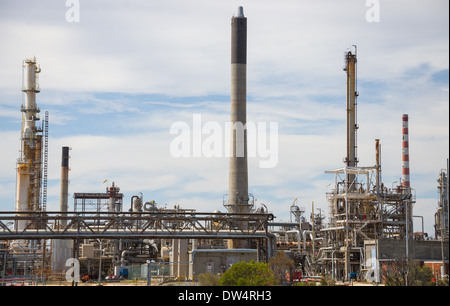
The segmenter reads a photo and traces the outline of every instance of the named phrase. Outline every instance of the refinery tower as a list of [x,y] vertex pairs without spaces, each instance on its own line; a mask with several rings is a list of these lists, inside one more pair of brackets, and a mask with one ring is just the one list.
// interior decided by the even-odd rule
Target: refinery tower
[[[23,98],[21,110],[22,112],[22,122],[20,156],[17,161],[17,185],[15,207],[15,211],[20,215],[26,212],[46,211],[46,187],[47,167],[48,145],[48,113],[46,112],[42,124],[38,124],[40,111],[36,103],[36,94],[40,92],[38,81],[38,76],[41,71],[35,59],[25,59],[23,62],[23,82],[22,86]],[[28,220],[20,220],[15,224],[16,230],[22,231],[28,226]]]

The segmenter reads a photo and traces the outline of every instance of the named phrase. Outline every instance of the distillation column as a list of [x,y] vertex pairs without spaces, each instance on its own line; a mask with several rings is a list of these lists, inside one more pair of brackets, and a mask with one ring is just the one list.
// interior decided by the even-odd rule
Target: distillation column
[[[357,60],[356,55],[349,51],[346,55],[346,65],[343,71],[346,71],[347,79],[347,109],[346,107],[347,115],[347,155],[345,159],[345,162],[348,167],[357,167],[357,156],[356,133],[357,129],[356,114],[356,101],[357,97],[356,84],[356,66]],[[355,177],[352,173],[347,176],[347,182],[349,189],[353,189],[356,185],[352,184],[355,178]]]
[[120,212],[121,210],[121,206],[119,201],[118,200],[118,196],[120,189],[119,187],[116,187],[114,182],[112,182],[112,186],[106,188],[106,192],[109,196],[108,207],[108,211],[111,212]]
[[435,214],[435,235],[436,239],[442,239],[443,236],[445,241],[449,239],[449,228],[448,224],[449,220],[448,205],[448,159],[447,161],[447,170],[442,169],[437,180],[438,184],[439,197],[438,208],[437,212]]
[[[346,126],[347,138],[347,155],[345,159],[346,167],[351,168],[357,167],[357,147],[356,143],[357,139],[357,122],[356,117],[357,113],[356,108],[357,102],[356,77],[356,62],[357,64],[356,51],[354,55],[350,50],[346,54],[346,64],[344,70],[346,73],[346,118],[347,122]],[[350,255],[351,251],[350,236],[349,228],[345,229],[344,250],[344,261],[345,277],[348,278],[351,271],[351,262]],[[356,191],[356,174],[346,173],[346,179],[345,194],[346,194]],[[351,204],[346,195],[344,203],[347,213],[351,205]],[[352,205],[360,205],[355,203]],[[346,220],[346,224],[348,224],[348,220]]]
[[[23,63],[23,84],[22,89],[23,93],[22,114],[21,147],[21,155],[17,162],[17,184],[15,210],[16,212],[31,211],[40,211],[40,205],[41,177],[42,167],[42,130],[35,125],[39,119],[38,114],[39,110],[36,104],[36,93],[40,92],[37,80],[37,76],[41,70],[36,64],[36,59],[25,59]],[[29,222],[25,220],[19,220],[15,226],[16,230],[24,230]]]
[[[232,126],[231,135],[231,152],[229,164],[229,181],[228,208],[230,213],[249,213],[248,178],[247,151],[246,110],[246,82],[247,42],[247,19],[244,15],[243,11],[243,7],[239,7],[237,15],[232,17],[231,24],[231,122]],[[230,240],[228,248],[245,248],[248,244],[244,241],[234,240]],[[238,222],[237,225],[244,230],[249,226],[243,222]]]

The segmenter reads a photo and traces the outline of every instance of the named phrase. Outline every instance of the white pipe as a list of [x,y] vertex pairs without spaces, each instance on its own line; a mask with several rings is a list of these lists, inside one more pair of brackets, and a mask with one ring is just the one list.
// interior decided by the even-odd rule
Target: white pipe
[[297,240],[298,246],[300,249],[301,243],[301,234],[300,230],[289,230],[291,231],[286,231],[286,234],[293,234],[293,233],[297,234]]
[[303,233],[303,238],[304,248],[306,251],[306,235],[307,233],[312,234],[312,231],[304,230]]

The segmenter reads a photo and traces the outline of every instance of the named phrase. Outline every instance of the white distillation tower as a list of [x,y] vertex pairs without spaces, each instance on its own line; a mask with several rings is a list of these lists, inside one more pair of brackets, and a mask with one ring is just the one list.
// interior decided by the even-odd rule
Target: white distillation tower
[[[17,161],[17,184],[15,210],[17,212],[22,212],[37,211],[41,210],[41,189],[42,167],[42,157],[43,141],[42,128],[37,126],[36,121],[40,120],[38,115],[40,111],[36,104],[36,94],[40,92],[37,77],[40,72],[40,67],[36,65],[36,58],[32,59],[25,59],[23,63],[23,83],[22,87],[23,95],[22,110],[21,153],[20,157]],[[29,224],[29,220],[19,220],[15,225],[15,229],[22,232]]]

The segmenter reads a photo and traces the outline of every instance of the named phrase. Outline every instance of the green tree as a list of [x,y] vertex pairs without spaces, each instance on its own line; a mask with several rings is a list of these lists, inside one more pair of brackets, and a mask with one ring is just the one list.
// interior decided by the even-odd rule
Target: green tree
[[233,264],[231,268],[224,273],[219,282],[220,286],[269,286],[276,285],[277,283],[273,273],[268,266],[268,264],[260,262],[256,262],[252,260],[250,263],[240,262]]
[[218,286],[220,277],[211,273],[206,272],[199,275],[198,276],[198,280],[201,286]]
[[289,259],[285,252],[281,251],[278,251],[275,257],[271,258],[269,262],[269,266],[279,283],[282,283],[286,281],[286,273],[291,273],[295,267],[294,261],[291,259]]
[[431,268],[425,265],[421,266],[419,264],[415,264],[417,265],[414,265],[410,272],[410,273],[408,277],[413,280],[412,281],[411,285],[414,286],[429,286],[433,285],[433,273]]

